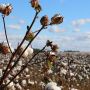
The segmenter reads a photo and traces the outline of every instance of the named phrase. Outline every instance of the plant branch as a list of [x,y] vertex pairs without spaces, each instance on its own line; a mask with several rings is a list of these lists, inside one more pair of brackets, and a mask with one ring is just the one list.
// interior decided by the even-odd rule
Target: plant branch
[[26,33],[26,34],[20,44],[17,48],[16,50],[12,55],[7,66],[5,71],[1,79],[0,84],[1,85],[6,75],[6,73],[8,69],[9,68],[12,61],[14,57],[22,45],[25,40],[26,37],[33,25],[37,17],[38,13],[37,11],[35,15],[35,16],[31,24]]
[[12,70],[17,64],[21,57],[28,47],[36,37],[41,31],[44,27],[45,26],[42,26],[38,33],[34,36],[34,38],[30,41],[26,47],[20,55],[17,60],[14,64],[10,69],[11,70],[7,71],[3,79],[5,79]]
[[2,15],[3,22],[5,34],[6,40],[11,53],[12,53],[11,47],[10,47],[8,38],[7,33],[5,21],[5,17],[6,16]]
[[[34,55],[23,67],[14,77],[10,80],[11,81],[7,83],[4,87],[4,88],[10,84],[22,71],[27,67],[30,62],[31,64],[32,59],[36,58],[34,57],[36,56],[41,52],[48,46],[46,44],[38,53],[34,54]],[[34,62],[33,64],[35,64]]]

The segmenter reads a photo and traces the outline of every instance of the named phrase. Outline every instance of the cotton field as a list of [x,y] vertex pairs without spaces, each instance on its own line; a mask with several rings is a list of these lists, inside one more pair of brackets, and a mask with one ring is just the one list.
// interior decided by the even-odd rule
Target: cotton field
[[[46,63],[46,58],[44,54],[42,53],[35,57],[29,65],[21,74],[16,77],[14,81],[9,84],[5,90],[90,90],[90,54],[88,53],[73,52],[71,53],[66,52],[62,52],[58,54],[58,57],[55,63],[55,64],[52,69],[48,70],[46,73],[44,68]],[[18,63],[17,68],[16,66],[4,81],[3,83],[5,84],[9,82],[14,75],[18,72],[29,59],[30,58],[28,55],[28,58],[24,58],[22,57]],[[3,72],[5,69],[9,59],[11,55],[9,53],[5,55],[4,55],[0,53],[0,77],[2,76]],[[14,59],[11,65],[13,65],[13,64],[15,60]]]

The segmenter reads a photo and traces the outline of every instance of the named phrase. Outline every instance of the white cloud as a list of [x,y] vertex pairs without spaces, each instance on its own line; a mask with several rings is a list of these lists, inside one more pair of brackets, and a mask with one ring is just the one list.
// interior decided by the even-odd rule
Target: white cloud
[[25,24],[25,21],[23,19],[19,21],[20,26],[21,25]]
[[56,33],[65,32],[65,29],[61,29],[57,26],[53,26],[48,30],[51,32]]
[[74,32],[80,32],[80,29],[79,28],[75,28]]
[[72,24],[74,27],[78,27],[87,23],[90,23],[90,18],[81,18],[83,19],[74,20],[73,19]]
[[21,26],[18,24],[11,24],[7,26],[9,29],[13,29],[17,30],[21,29]]

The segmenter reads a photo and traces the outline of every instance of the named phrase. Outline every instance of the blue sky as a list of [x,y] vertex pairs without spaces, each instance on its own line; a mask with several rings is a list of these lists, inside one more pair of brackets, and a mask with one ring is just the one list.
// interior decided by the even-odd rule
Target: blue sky
[[[41,12],[38,16],[39,17],[34,25],[32,29],[32,31],[39,29],[41,26],[39,21],[40,19],[43,15],[48,15],[50,19],[54,14],[59,13],[64,16],[64,21],[63,23],[59,25],[55,25],[51,27],[49,27],[45,30],[40,33],[40,34],[33,43],[33,47],[37,47],[38,48],[42,47],[45,43],[48,38],[56,43],[57,43],[60,48],[60,50],[75,50],[86,51],[90,51],[90,9],[89,11],[90,5],[90,0],[39,0],[42,7],[42,11]],[[35,13],[35,12],[29,3],[29,0],[0,0],[0,3],[11,3],[13,7],[13,9],[12,13],[8,16],[6,18],[6,23],[8,35],[10,41],[14,47],[17,45],[18,41],[20,41],[26,31],[26,26],[30,24],[32,20]],[[2,23],[2,19],[0,15],[0,42],[4,40],[5,40],[4,35],[3,27]]]

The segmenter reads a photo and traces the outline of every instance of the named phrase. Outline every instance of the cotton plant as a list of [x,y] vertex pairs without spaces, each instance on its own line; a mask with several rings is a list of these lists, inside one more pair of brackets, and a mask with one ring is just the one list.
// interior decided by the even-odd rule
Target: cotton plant
[[[47,65],[47,66],[49,69],[48,68],[48,73],[52,73],[52,70],[50,70],[53,64],[55,63],[54,60],[56,57],[57,45],[52,44],[52,42],[48,40],[44,47],[38,52],[35,54],[34,55],[33,50],[31,47],[29,50],[29,47],[32,43],[34,40],[39,34],[42,30],[47,28],[49,26],[57,24],[57,25],[62,23],[63,21],[63,16],[59,15],[61,14],[56,14],[50,19],[52,20],[49,20],[48,15],[46,15],[42,16],[40,20],[41,26],[41,28],[40,29],[33,32],[32,29],[31,29],[35,22],[39,13],[41,12],[42,8],[39,1],[37,0],[30,0],[31,7],[36,11],[34,12],[36,12],[31,24],[32,25],[27,25],[27,30],[24,37],[21,42],[17,47],[15,51],[13,52],[12,52],[9,42],[7,34],[6,22],[5,21],[6,16],[9,16],[13,9],[11,4],[0,4],[0,12],[2,15],[3,23],[5,34],[6,39],[8,47],[9,47],[11,54],[11,56],[7,66],[4,72],[3,73],[2,77],[0,79],[0,89],[4,90],[7,86],[9,86],[18,75],[22,73],[22,71],[26,69],[28,65],[29,64],[30,64],[35,57],[36,56],[41,52],[44,50],[45,50],[46,47],[50,47],[51,48],[51,52],[49,54]],[[13,70],[16,66],[20,60],[21,57],[23,56],[27,57],[29,55],[27,54],[32,54],[32,56],[24,65],[23,64],[21,69],[20,67],[20,70],[11,78],[13,79],[8,80],[8,82],[4,84],[3,81],[4,83],[4,81]],[[23,43],[26,41],[28,41],[28,44],[24,47],[23,48]],[[16,59],[15,57],[19,51],[21,48],[21,53],[19,53],[17,58]],[[12,65],[12,63],[14,59],[15,59],[14,63]],[[23,80],[22,82],[24,83]]]

